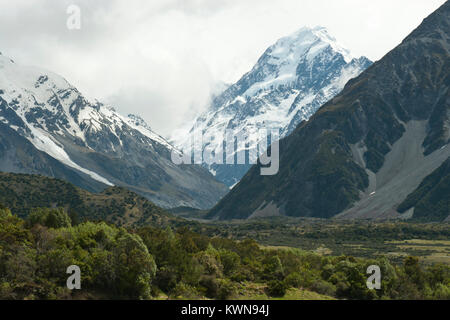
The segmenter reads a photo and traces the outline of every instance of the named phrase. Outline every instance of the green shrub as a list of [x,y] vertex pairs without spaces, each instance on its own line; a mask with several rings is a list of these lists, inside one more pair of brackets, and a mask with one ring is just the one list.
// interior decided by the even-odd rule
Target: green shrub
[[27,218],[27,223],[29,226],[33,226],[37,224],[51,228],[62,228],[71,226],[71,221],[70,217],[66,214],[62,208],[55,209],[41,208],[33,209]]
[[284,270],[280,259],[279,256],[275,255],[274,256],[270,256],[264,259],[263,264],[263,277],[266,279],[280,280],[283,278]]
[[320,294],[326,295],[329,296],[336,296],[336,287],[332,284],[323,280],[317,280],[311,285],[309,289]]
[[214,276],[206,275],[208,276],[204,276],[201,278],[199,283],[203,290],[206,297],[211,298],[216,298],[218,295],[219,289],[219,285],[215,277]]
[[209,275],[216,276],[220,277],[222,275],[223,271],[223,265],[221,264],[218,252],[213,248],[211,246],[205,251],[199,252],[196,256],[199,262],[204,268],[205,272]]
[[192,287],[182,282],[178,282],[174,288],[171,293],[171,297],[172,296],[177,299],[194,299],[198,297],[196,290]]
[[282,281],[277,280],[273,280],[268,282],[267,293],[269,296],[276,297],[282,297],[286,294],[287,288],[286,284]]
[[284,280],[287,286],[296,288],[300,288],[302,286],[303,282],[303,277],[299,274],[296,272],[289,274]]
[[228,276],[232,274],[238,270],[240,266],[240,258],[238,254],[234,252],[225,249],[221,249],[220,251],[219,249],[219,254],[220,260],[223,266],[223,271],[224,275]]
[[217,299],[222,300],[227,300],[233,298],[237,292],[237,289],[235,284],[229,280],[227,279],[221,279],[219,280],[218,281],[219,287],[217,295]]
[[432,297],[433,299],[442,300],[450,300],[450,285],[446,285],[442,283],[439,283],[436,287],[436,288]]

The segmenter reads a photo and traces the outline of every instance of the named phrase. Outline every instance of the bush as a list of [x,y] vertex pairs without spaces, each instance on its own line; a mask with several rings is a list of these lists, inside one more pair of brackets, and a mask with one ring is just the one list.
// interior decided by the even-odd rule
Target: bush
[[204,290],[205,296],[209,298],[215,298],[218,296],[219,286],[218,282],[214,276],[203,276],[200,280],[199,284]]
[[223,266],[223,269],[224,275],[228,276],[232,274],[237,270],[239,269],[240,263],[240,259],[239,255],[234,252],[227,250],[223,249],[219,251],[220,260]]
[[273,280],[268,283],[267,292],[269,296],[276,297],[282,297],[286,294],[287,288],[286,284],[282,281],[277,280]]
[[329,296],[335,296],[336,294],[336,287],[332,284],[323,280],[318,280],[314,282],[309,289],[320,294],[326,295]]
[[0,219],[5,219],[11,216],[12,216],[12,215],[9,209],[8,209],[4,207],[0,204]]
[[192,287],[182,282],[178,282],[172,291],[171,295],[176,298],[181,299],[195,299],[197,296],[195,288]]
[[172,268],[168,267],[163,267],[158,270],[158,271],[155,278],[155,283],[158,288],[167,293],[171,293],[177,285],[177,276],[175,272]]
[[280,259],[276,254],[275,256],[271,256],[267,258],[263,261],[263,277],[266,279],[281,280],[283,277],[283,273],[284,275],[283,267]]
[[217,251],[211,246],[210,245],[206,251],[199,252],[196,256],[199,262],[204,268],[207,274],[212,276],[216,276],[220,277],[222,275],[223,271],[223,267],[220,261],[219,255]]
[[41,208],[37,208],[32,210],[27,219],[27,226],[33,226],[37,224],[51,228],[62,228],[71,226],[71,221],[70,217],[66,214],[62,208],[56,209]]
[[299,288],[302,286],[303,282],[303,277],[299,274],[296,272],[289,274],[284,280],[286,285],[290,287]]
[[219,281],[219,288],[217,296],[217,299],[222,300],[226,300],[230,299],[236,294],[237,290],[236,286],[230,281],[226,279],[222,279],[220,280]]
[[450,300],[450,286],[449,286],[441,283],[437,285],[433,296],[433,299],[440,300]]

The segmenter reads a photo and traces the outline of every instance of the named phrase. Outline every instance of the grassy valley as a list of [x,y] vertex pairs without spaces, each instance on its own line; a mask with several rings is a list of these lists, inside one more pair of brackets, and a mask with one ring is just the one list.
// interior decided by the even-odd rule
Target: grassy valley
[[400,263],[404,257],[410,255],[420,257],[422,263],[428,264],[436,262],[450,264],[450,224],[404,222],[398,221],[381,221],[377,222],[287,218],[269,218],[244,221],[235,220],[230,222],[212,222],[193,226],[198,231],[211,236],[221,236],[236,239],[244,239],[248,237],[257,240],[262,246],[291,247],[311,251],[325,255],[349,255],[364,258],[369,258],[379,256],[386,256],[391,262]]

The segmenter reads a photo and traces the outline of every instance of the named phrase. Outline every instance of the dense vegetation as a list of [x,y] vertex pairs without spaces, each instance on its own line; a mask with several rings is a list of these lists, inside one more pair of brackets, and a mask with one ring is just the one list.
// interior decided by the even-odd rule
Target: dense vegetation
[[370,258],[374,256],[387,255],[390,261],[397,264],[401,263],[406,255],[419,256],[423,265],[438,262],[450,264],[450,223],[426,223],[391,221],[357,221],[279,217],[242,221],[238,220],[223,222],[219,221],[199,224],[192,224],[190,228],[199,233],[212,237],[223,237],[241,240],[248,238],[252,238],[260,244],[268,246],[284,246],[324,253],[335,256],[348,255],[363,258]]
[[63,207],[68,211],[70,216],[77,216],[76,219],[82,220],[100,220],[122,226],[135,226],[145,224],[162,226],[178,221],[162,209],[151,202],[133,192],[121,187],[110,187],[99,193],[92,193],[77,187],[70,183],[60,180],[38,175],[4,173],[0,172],[0,202],[9,208],[20,217],[26,217],[34,207]]
[[[252,297],[251,288],[259,287],[267,297],[283,297],[289,288],[296,288],[306,292],[314,292],[327,296],[345,299],[450,299],[450,267],[446,265],[421,266],[417,258],[407,257],[401,265],[393,265],[384,257],[376,259],[362,259],[349,256],[326,256],[291,248],[266,248],[249,239],[238,241],[198,234],[185,227],[176,230],[155,228],[149,226],[137,229],[126,229],[101,222],[73,223],[63,209],[34,209],[25,220],[14,215],[3,206],[0,210],[0,299],[106,298],[198,298],[227,299]],[[366,286],[366,267],[376,264],[380,266],[382,274],[382,290],[369,290]],[[82,289],[71,291],[66,288],[66,268],[71,265],[79,265],[82,273]]]

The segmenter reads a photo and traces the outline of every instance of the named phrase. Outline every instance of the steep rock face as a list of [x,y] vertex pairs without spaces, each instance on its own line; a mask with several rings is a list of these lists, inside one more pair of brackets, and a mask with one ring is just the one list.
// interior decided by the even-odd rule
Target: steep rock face
[[398,207],[398,211],[402,213],[412,210],[415,218],[419,220],[429,221],[430,220],[442,221],[450,218],[450,156],[441,166],[424,179],[417,189],[406,198]]
[[[255,138],[259,129],[278,129],[282,138],[292,132],[301,121],[309,119],[321,105],[340,92],[348,80],[357,76],[372,63],[365,57],[355,58],[331,36],[324,27],[311,28],[305,27],[291,35],[279,40],[265,51],[254,67],[237,82],[229,87],[221,94],[214,98],[208,110],[197,119],[189,135],[175,140],[176,145],[182,147],[189,144],[196,130],[202,131],[205,137],[215,136],[215,141],[205,141],[195,149],[209,147],[215,151],[221,148],[226,129]],[[221,165],[204,163],[214,173],[217,179],[231,187],[249,170],[250,165]]]
[[337,215],[344,218],[380,218],[401,217],[396,208],[420,185],[422,180],[439,167],[450,155],[449,141],[450,133],[450,2],[446,3],[431,15],[398,46],[356,78],[349,81],[342,92],[324,105],[306,122],[301,123],[291,135],[281,141],[280,172],[275,176],[269,177],[259,176],[259,165],[254,166],[241,181],[208,215],[212,218],[224,219],[253,217],[261,215],[280,215],[323,217],[328,218]]
[[[0,55],[0,117],[3,151],[0,155],[2,161],[0,168],[7,171],[26,173],[37,173],[65,179],[81,187],[96,191],[112,185],[124,186],[165,207],[171,207],[183,205],[201,208],[210,208],[226,193],[226,187],[218,182],[204,169],[198,166],[178,166],[172,163],[170,155],[175,148],[163,138],[152,131],[142,118],[134,115],[122,116],[110,107],[98,102],[91,103],[62,77],[42,69],[19,66],[7,57]],[[14,138],[17,144],[7,143]]]
[[93,179],[88,175],[73,168],[66,165],[45,153],[35,148],[33,144],[25,138],[20,135],[13,129],[1,122],[0,123],[0,171],[7,172],[26,173],[41,174],[47,176],[54,177],[68,181],[72,181],[82,188],[92,192],[97,192],[103,190],[106,186],[102,183]]

